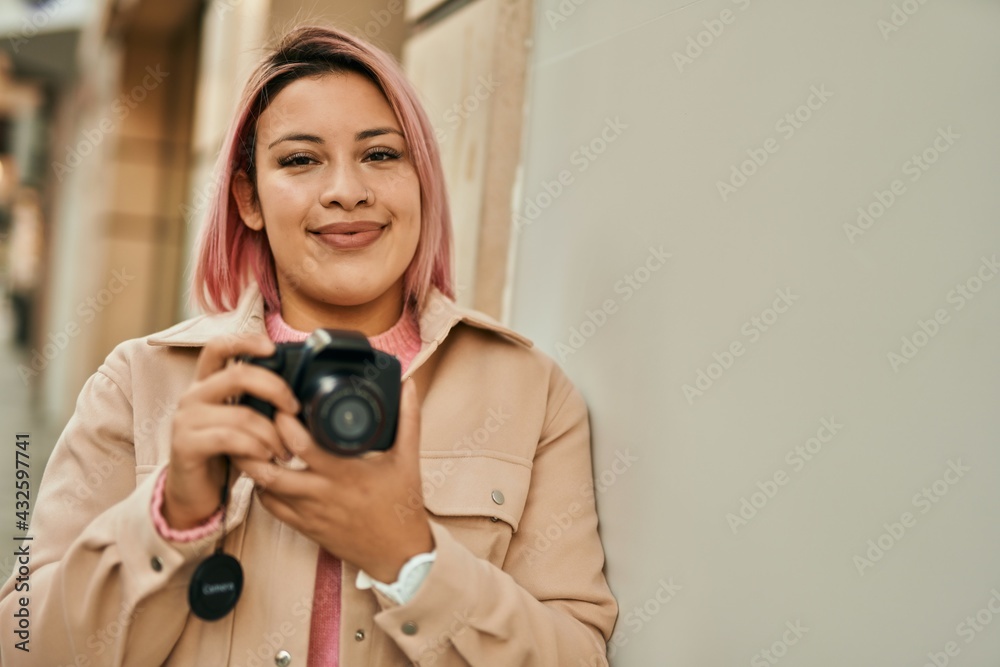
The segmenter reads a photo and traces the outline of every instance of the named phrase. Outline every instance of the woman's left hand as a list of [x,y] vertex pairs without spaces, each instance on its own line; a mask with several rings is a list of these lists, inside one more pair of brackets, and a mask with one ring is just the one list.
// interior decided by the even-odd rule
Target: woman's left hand
[[415,554],[432,551],[434,544],[427,513],[423,503],[419,462],[420,411],[413,381],[409,379],[403,383],[396,439],[390,450],[356,458],[340,457],[320,448],[296,417],[278,412],[274,422],[286,447],[308,465],[308,469],[298,471],[248,458],[233,457],[234,467],[247,473],[258,485],[257,493],[264,507],[276,517],[316,542],[333,555],[355,565],[377,580],[388,583],[396,581],[401,566]]

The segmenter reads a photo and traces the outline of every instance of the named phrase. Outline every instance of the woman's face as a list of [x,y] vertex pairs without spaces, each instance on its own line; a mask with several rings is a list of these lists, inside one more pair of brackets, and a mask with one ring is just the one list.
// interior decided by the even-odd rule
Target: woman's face
[[351,72],[297,79],[281,90],[258,119],[255,148],[257,205],[253,203],[252,187],[245,175],[237,175],[233,188],[244,223],[253,230],[265,229],[275,261],[283,312],[322,313],[327,306],[355,306],[390,301],[396,309],[401,304],[403,275],[414,256],[419,237],[421,220],[419,180],[399,123],[381,91],[364,76]]

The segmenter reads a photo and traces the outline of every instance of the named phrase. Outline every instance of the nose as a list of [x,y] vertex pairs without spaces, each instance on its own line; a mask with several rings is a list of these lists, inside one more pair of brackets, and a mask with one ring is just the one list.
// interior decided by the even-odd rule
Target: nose
[[371,194],[357,165],[347,164],[330,166],[330,173],[320,197],[320,203],[325,207],[339,206],[345,210],[349,211],[360,205],[371,203]]

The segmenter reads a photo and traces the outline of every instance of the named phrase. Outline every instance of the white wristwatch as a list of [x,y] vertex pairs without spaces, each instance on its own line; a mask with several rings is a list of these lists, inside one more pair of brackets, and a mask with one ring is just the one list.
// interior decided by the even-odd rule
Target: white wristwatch
[[373,587],[399,604],[404,604],[413,598],[427,575],[436,557],[436,551],[432,551],[418,554],[409,559],[401,568],[397,580],[389,585],[374,579],[362,570],[358,572],[355,584],[359,590],[366,590]]

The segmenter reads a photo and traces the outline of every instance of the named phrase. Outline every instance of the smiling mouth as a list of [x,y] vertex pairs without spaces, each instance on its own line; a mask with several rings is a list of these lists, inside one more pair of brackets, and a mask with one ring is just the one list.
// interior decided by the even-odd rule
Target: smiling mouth
[[323,231],[313,231],[309,233],[321,244],[336,249],[357,249],[366,247],[376,242],[383,234],[389,225],[382,226],[370,226],[350,231],[336,231],[332,229]]
[[385,228],[389,224],[378,221],[368,220],[361,221],[338,222],[326,224],[309,230],[313,234],[337,234],[346,235],[380,230]]
[[354,235],[360,233],[366,233],[374,231],[382,231],[389,225],[381,225],[379,226],[372,226],[359,229],[345,230],[327,229],[329,230],[310,230],[309,233],[316,235]]

